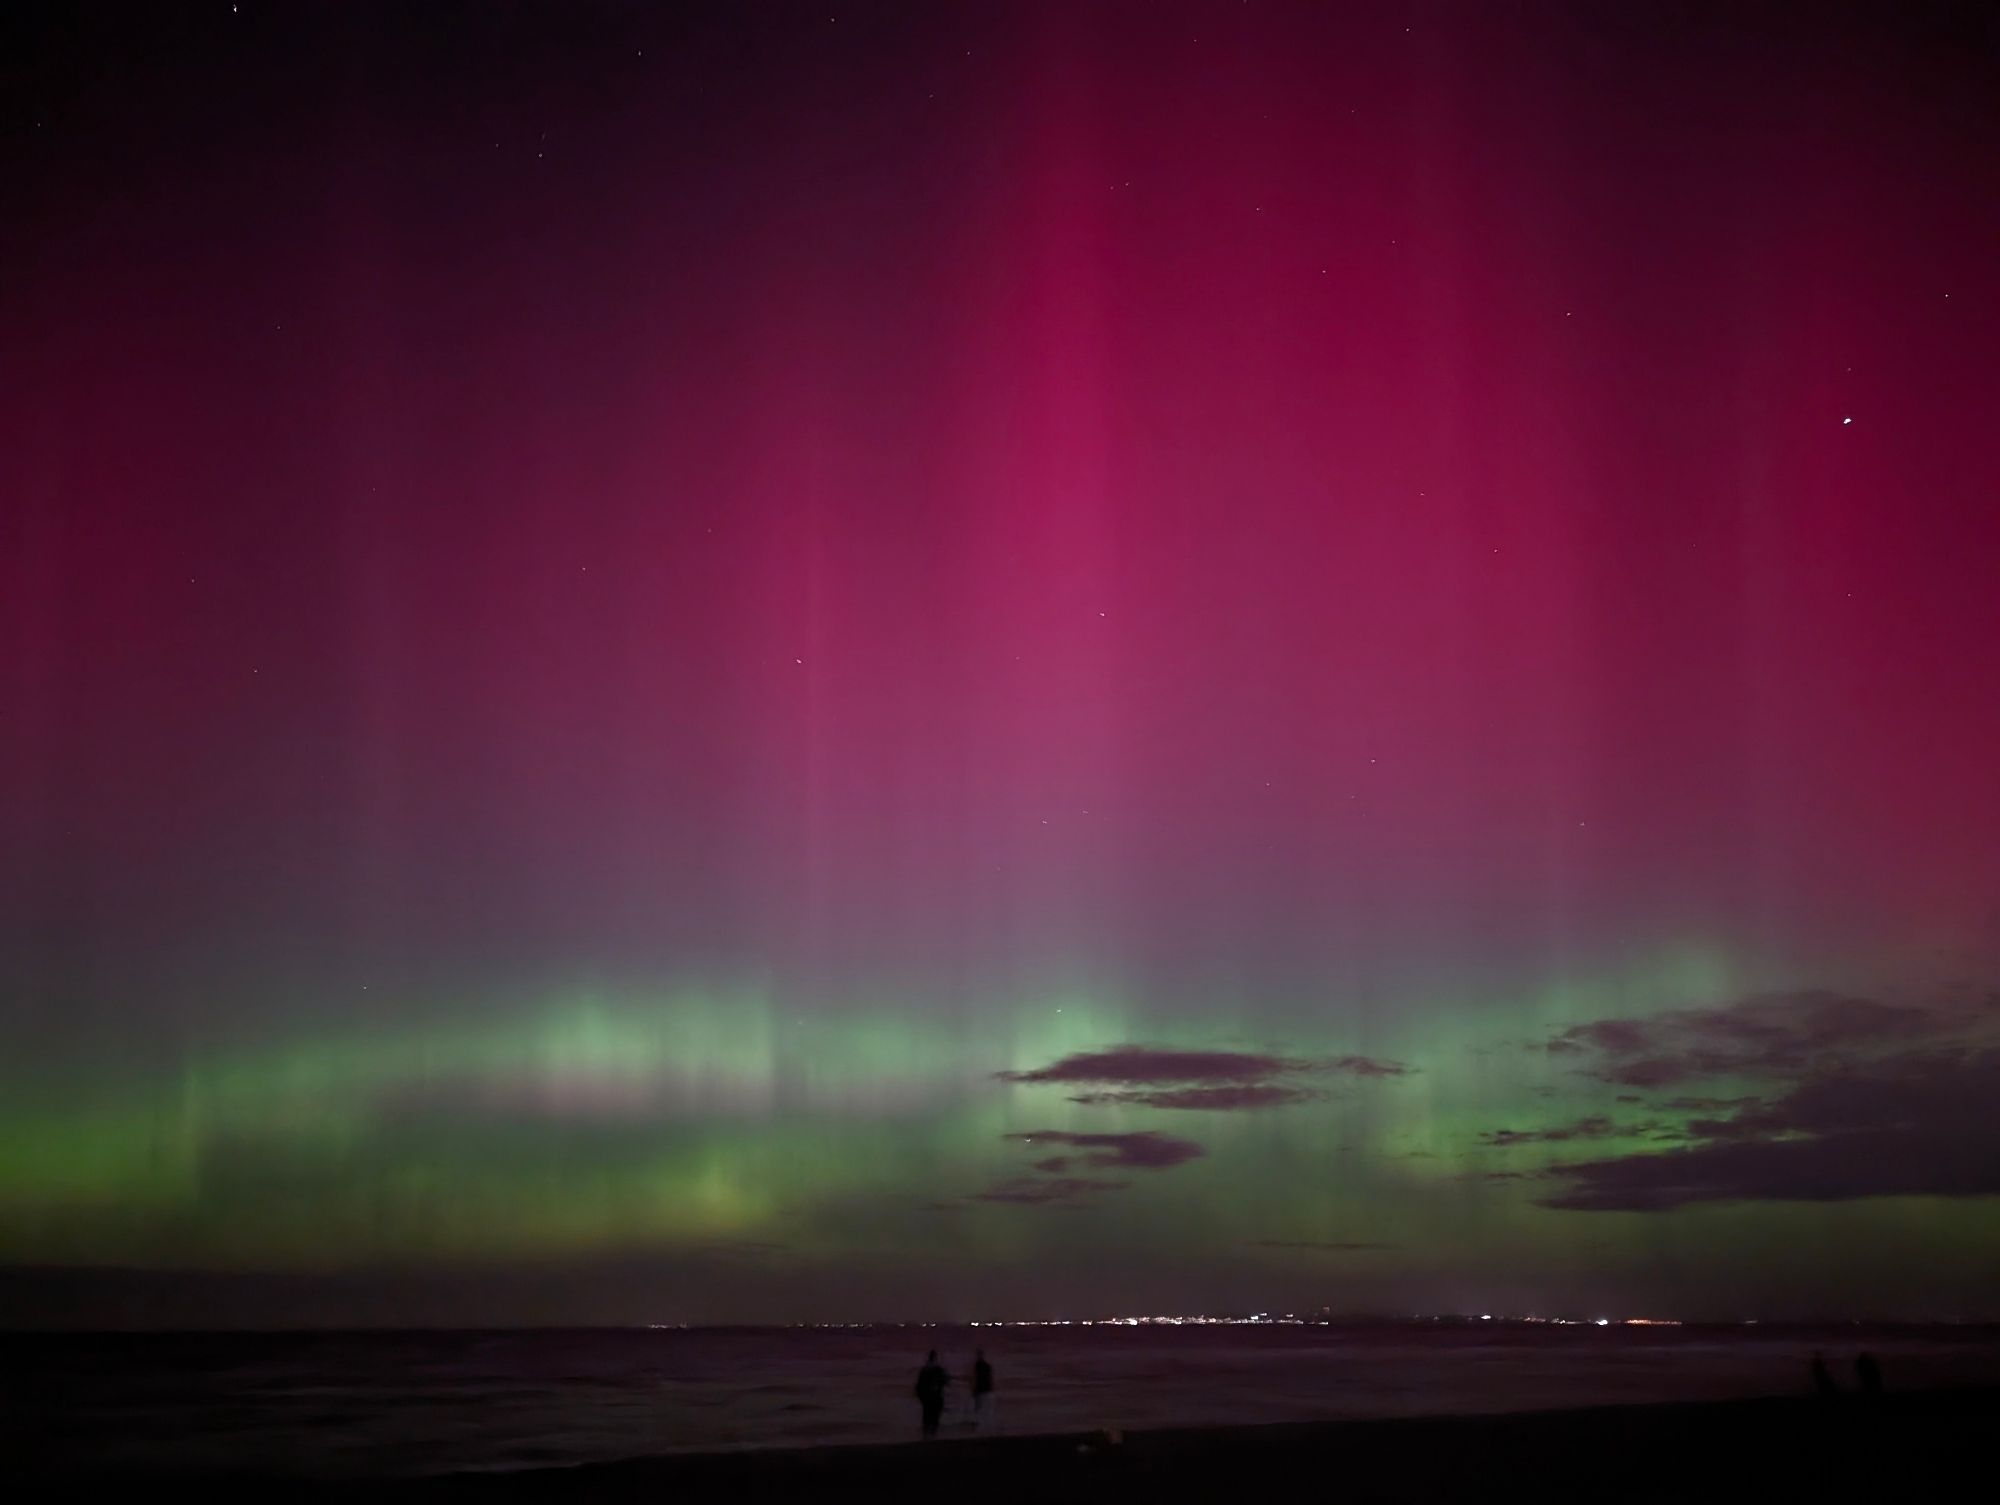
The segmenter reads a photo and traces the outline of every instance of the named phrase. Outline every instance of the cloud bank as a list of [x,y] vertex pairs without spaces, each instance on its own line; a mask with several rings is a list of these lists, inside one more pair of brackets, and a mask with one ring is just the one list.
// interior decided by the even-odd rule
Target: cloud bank
[[1030,1175],[1011,1177],[971,1197],[969,1201],[1026,1206],[1074,1206],[1132,1185],[1126,1180],[1070,1174],[1077,1170],[1164,1171],[1205,1156],[1205,1148],[1194,1141],[1154,1131],[1099,1133],[1046,1130],[1003,1134],[1004,1140],[1039,1147],[1053,1147],[1060,1152],[1033,1160]]
[[[1818,992],[1799,992],[1634,1020],[1604,1020],[1567,1029],[1547,1042],[1551,1053],[1581,1057],[1585,1074],[1630,1087],[1698,1084],[1710,1079],[1769,1081],[1762,1092],[1685,1092],[1652,1104],[1660,1112],[1691,1115],[1675,1136],[1686,1143],[1672,1150],[1555,1163],[1545,1174],[1562,1185],[1540,1200],[1546,1207],[1584,1211],[1663,1211],[1691,1205],[1736,1201],[1841,1201],[1894,1196],[1959,1198],[2000,1195],[2000,1011],[1990,999],[1969,1010],[1926,1009]],[[1501,1129],[1481,1138],[1490,1146],[1594,1138],[1607,1120],[1589,1117],[1566,1129],[1523,1134]]]
[[1308,1058],[1256,1052],[1180,1050],[1126,1043],[1098,1051],[1073,1054],[1039,1069],[997,1073],[1000,1080],[1027,1085],[1063,1085],[1081,1088],[1069,1098],[1078,1104],[1132,1106],[1195,1111],[1240,1111],[1270,1108],[1311,1100],[1323,1095],[1311,1083],[1313,1077],[1335,1074],[1368,1080],[1405,1076],[1411,1069],[1401,1063],[1352,1054],[1328,1058]]

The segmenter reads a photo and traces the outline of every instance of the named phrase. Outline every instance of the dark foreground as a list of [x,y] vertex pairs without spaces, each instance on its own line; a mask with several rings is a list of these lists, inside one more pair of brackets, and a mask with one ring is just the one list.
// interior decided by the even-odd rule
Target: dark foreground
[[1987,1498],[1995,1482],[2000,1388],[1895,1394],[1864,1400],[1767,1399],[1500,1415],[1162,1431],[1124,1436],[1048,1436],[660,1457],[610,1464],[368,1485],[260,1486],[253,1481],[206,1481],[204,1496],[235,1495],[234,1483],[262,1498],[396,1500],[714,1500],[1083,1502],[1214,1500],[1241,1505],[1277,1498],[1352,1501],[1484,1500],[1869,1501]]

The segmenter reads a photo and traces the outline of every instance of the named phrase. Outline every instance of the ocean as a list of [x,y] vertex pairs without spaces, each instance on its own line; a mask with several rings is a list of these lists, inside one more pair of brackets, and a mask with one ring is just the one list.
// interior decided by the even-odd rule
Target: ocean
[[1890,1389],[2000,1382],[2000,1332],[1990,1328],[1557,1327],[1481,1323],[1318,1326],[632,1330],[104,1335],[14,1334],[4,1338],[7,1452],[34,1474],[241,1471],[316,1478],[394,1477],[577,1464],[668,1452],[893,1441],[917,1435],[912,1380],[926,1350],[935,1347],[956,1378],[943,1436],[971,1435],[964,1380],[978,1346],[997,1369],[997,1428],[1018,1433],[1486,1412],[1802,1393],[1812,1352],[1822,1349],[1845,1384],[1856,1351],[1876,1353]]

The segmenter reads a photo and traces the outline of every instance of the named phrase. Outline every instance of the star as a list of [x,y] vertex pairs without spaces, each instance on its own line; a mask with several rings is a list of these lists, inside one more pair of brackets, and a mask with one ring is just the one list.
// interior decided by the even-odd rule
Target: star
[[1853,422],[1852,416],[1848,416],[1842,418],[1842,426],[1851,426]]

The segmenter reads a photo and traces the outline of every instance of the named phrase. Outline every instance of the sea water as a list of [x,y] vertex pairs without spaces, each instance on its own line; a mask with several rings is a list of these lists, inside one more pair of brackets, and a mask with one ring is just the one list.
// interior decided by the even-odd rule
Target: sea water
[[997,1370],[997,1424],[1013,1433],[1464,1413],[1805,1393],[1811,1353],[1822,1349],[1841,1377],[1859,1349],[1875,1352],[1891,1388],[2000,1382],[2000,1332],[1977,1328],[1537,1327],[1476,1323],[1472,1325],[635,1330],[106,1335],[14,1334],[4,1340],[8,1453],[34,1471],[65,1473],[223,1471],[315,1476],[399,1476],[588,1463],[677,1451],[889,1442],[917,1435],[914,1373],[932,1347],[955,1376],[942,1435],[973,1435],[967,1380],[976,1346]]

